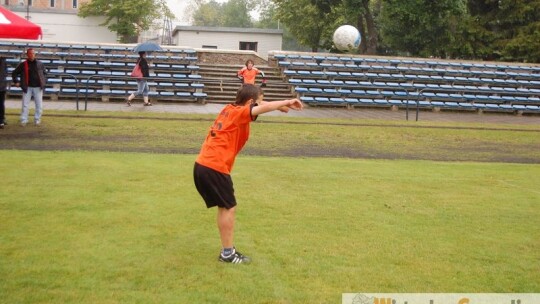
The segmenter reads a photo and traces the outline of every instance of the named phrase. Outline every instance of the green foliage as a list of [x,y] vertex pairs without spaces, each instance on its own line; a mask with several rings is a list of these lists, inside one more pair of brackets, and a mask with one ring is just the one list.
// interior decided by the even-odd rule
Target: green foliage
[[478,55],[481,59],[532,62],[540,62],[540,2],[523,0],[509,1],[469,0],[469,9],[471,17],[476,21],[476,30],[474,38],[485,46]]
[[93,1],[81,4],[78,14],[80,17],[97,16],[105,16],[106,19],[102,25],[106,25],[112,31],[117,33],[120,37],[120,42],[133,42],[141,31],[148,30],[156,20],[160,20],[164,16],[174,17],[166,4],[165,0],[133,0],[129,1],[117,0],[93,0]]
[[215,27],[222,26],[224,22],[224,17],[222,13],[222,5],[216,1],[212,0],[211,1],[199,4],[195,10],[192,16],[193,22],[191,23],[195,26],[204,26]]
[[249,4],[246,0],[230,0],[223,5],[223,13],[224,22],[223,26],[228,27],[232,27],[249,28],[253,27],[253,23],[251,19],[250,13]]
[[255,22],[255,26],[259,28],[269,28],[276,29],[281,27],[280,21],[276,16],[276,5],[272,1],[268,0],[262,0],[258,5],[258,10],[260,15],[259,20]]
[[277,15],[277,11],[276,6],[272,1],[268,0],[261,0],[258,4],[259,20],[254,23],[254,26],[258,28],[273,29],[279,29],[283,30],[282,45],[282,50],[301,51],[310,51],[310,48],[299,44],[295,37],[291,33],[287,25],[280,20]]
[[465,14],[465,0],[443,0],[439,1],[423,0],[384,0],[380,23],[381,21],[381,34],[387,45],[396,51],[411,54],[409,55],[427,57],[433,56],[445,58],[449,56],[447,49],[454,43],[454,37],[460,20]]
[[276,17],[289,28],[291,33],[302,45],[309,46],[312,50],[332,48],[331,35],[340,24],[351,24],[358,28],[362,36],[362,42],[359,52],[369,54],[388,54],[412,56],[534,62],[540,62],[540,1],[450,0],[433,1],[428,0],[273,0],[276,6]]
[[328,31],[328,24],[334,24],[336,16],[333,11],[327,12],[321,11],[309,0],[275,0],[274,2],[277,6],[277,11],[276,15],[279,20],[285,24],[293,36],[297,39],[300,44],[310,47],[312,51],[317,51],[320,47],[325,45],[324,39],[328,37],[323,34]]
[[214,0],[208,1],[200,1],[195,4],[196,6],[192,15],[193,25],[197,26],[220,27],[232,27],[249,28],[254,26],[250,14],[253,4],[248,0],[230,0],[224,3],[219,3]]

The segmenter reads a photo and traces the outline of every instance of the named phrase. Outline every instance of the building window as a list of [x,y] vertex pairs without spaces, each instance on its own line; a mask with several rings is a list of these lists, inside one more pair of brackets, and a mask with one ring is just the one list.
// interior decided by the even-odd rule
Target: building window
[[73,8],[78,8],[78,0],[73,0]]
[[212,45],[202,45],[202,48],[211,49],[216,49],[219,47]]
[[55,0],[50,0],[50,6],[51,8],[55,7]]
[[33,4],[33,0],[27,0],[28,2],[27,1],[28,6],[32,6]]
[[239,50],[251,50],[256,52],[257,51],[258,43],[259,42],[240,42]]

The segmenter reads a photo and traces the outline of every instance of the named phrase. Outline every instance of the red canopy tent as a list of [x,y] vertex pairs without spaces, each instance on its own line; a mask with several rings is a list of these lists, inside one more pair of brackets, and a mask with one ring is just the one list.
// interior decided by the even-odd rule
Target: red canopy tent
[[30,39],[39,39],[42,35],[42,31],[41,27],[21,17],[1,6],[0,7],[0,38]]

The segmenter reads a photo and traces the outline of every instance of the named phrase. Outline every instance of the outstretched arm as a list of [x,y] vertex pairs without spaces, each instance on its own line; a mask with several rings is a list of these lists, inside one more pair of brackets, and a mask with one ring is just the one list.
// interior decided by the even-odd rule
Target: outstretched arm
[[299,99],[290,99],[288,100],[284,100],[268,102],[263,102],[259,105],[255,107],[253,107],[252,111],[252,115],[255,116],[276,110],[281,109],[279,108],[286,107],[295,110],[301,110],[303,109],[303,105]]

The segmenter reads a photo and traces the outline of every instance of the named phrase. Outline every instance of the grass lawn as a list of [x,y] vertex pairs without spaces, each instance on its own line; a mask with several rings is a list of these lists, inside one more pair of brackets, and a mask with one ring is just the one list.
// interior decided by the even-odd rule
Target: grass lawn
[[[217,262],[219,239],[215,222],[216,209],[206,210],[192,183],[193,154],[130,153],[94,151],[38,151],[0,150],[2,181],[0,189],[0,299],[5,303],[339,303],[342,293],[359,292],[540,292],[540,165],[481,162],[449,162],[422,160],[391,160],[309,157],[265,157],[245,154],[238,158],[233,175],[239,205],[235,238],[236,247],[254,259],[251,265],[224,265]],[[50,119],[40,135],[68,128]],[[79,120],[79,124],[108,124],[104,120]],[[531,134],[526,143],[536,145],[538,140]],[[139,124],[124,123],[125,129],[138,128]],[[93,129],[105,133],[118,126]]]

